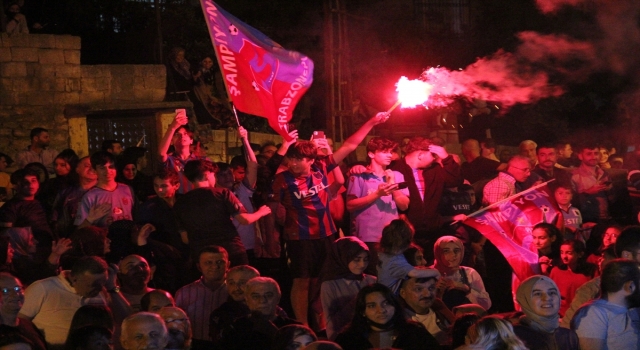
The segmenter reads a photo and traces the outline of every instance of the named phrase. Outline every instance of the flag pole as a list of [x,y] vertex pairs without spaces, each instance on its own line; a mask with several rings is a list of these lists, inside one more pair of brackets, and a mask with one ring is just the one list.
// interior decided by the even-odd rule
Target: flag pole
[[[541,187],[542,187],[555,180],[556,179],[552,179],[545,182],[531,187],[531,188],[515,194],[478,210],[466,216],[468,217],[472,217],[479,214],[484,212],[490,209],[498,206],[507,201],[509,201]],[[453,222],[450,224],[453,225],[459,222],[459,220],[457,220]]]
[[234,104],[232,103],[234,102],[230,102],[232,107],[233,112],[235,117],[236,123],[237,121],[237,126],[239,127],[241,126],[237,112]]

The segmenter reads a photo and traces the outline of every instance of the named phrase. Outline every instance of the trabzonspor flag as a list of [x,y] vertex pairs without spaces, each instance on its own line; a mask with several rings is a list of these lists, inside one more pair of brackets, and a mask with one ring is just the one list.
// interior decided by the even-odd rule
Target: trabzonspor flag
[[562,214],[547,186],[544,186],[521,193],[510,200],[506,201],[475,216],[467,218],[463,223],[472,227],[479,231],[497,247],[509,263],[518,279],[522,281],[531,275],[540,274],[538,253],[532,242],[532,229],[537,223],[545,222],[557,225],[563,225]]
[[242,22],[210,0],[201,0],[201,3],[228,95],[237,109],[245,113],[267,118],[270,126],[287,140],[289,140],[287,124],[291,119],[296,105],[302,96],[311,85],[313,80],[313,61],[297,52],[285,50],[278,44],[254,28]]

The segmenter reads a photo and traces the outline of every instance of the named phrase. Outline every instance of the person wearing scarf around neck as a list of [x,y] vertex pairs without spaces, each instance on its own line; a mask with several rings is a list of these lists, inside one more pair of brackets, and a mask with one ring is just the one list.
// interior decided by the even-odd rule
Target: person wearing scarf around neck
[[560,327],[559,325],[560,293],[556,284],[551,278],[543,275],[536,275],[528,278],[521,283],[516,292],[516,298],[524,314],[514,325],[514,330],[516,334],[527,346],[531,350],[576,350],[580,349],[577,334],[572,330]]
[[388,287],[378,283],[361,288],[356,298],[354,315],[349,325],[336,337],[335,342],[341,346],[343,350],[387,349],[421,350],[425,349],[434,350],[440,350],[441,348],[436,339],[419,323],[405,318],[402,306],[398,299]]
[[369,263],[369,250],[367,245],[358,238],[352,236],[348,236],[335,241],[323,267],[322,281],[320,294],[323,312],[326,322],[326,328],[327,336],[330,340],[334,340],[340,330],[346,326],[353,317],[355,309],[355,298],[362,287],[376,283],[377,277],[363,273]]
[[453,236],[442,236],[434,243],[434,255],[435,261],[433,267],[439,271],[442,277],[438,280],[437,287],[439,296],[450,309],[463,304],[467,304],[471,303],[479,305],[486,310],[490,308],[492,303],[488,293],[485,288],[481,277],[476,270],[470,267],[460,266],[464,253],[464,246],[461,240]]

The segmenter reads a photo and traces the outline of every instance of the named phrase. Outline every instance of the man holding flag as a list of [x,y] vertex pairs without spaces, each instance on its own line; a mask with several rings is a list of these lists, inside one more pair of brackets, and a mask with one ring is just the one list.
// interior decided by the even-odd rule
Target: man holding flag
[[287,126],[292,117],[296,105],[313,82],[313,62],[307,57],[296,52],[286,50],[269,38],[224,10],[211,0],[200,0],[229,98],[237,109],[245,113],[267,118],[270,126],[286,140],[290,140]]

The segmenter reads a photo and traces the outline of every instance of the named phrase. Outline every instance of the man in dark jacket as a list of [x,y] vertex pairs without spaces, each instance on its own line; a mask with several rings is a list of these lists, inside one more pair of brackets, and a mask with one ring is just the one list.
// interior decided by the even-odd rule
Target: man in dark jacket
[[442,219],[437,212],[438,206],[444,189],[458,186],[463,183],[460,174],[460,167],[443,147],[435,145],[428,139],[421,137],[414,137],[406,146],[406,157],[392,164],[390,168],[403,174],[405,180],[408,184],[410,202],[409,209],[400,213],[405,215],[414,227],[415,231],[414,240],[424,248],[425,257],[429,263],[433,263],[433,245],[438,236],[438,228],[443,224]]

